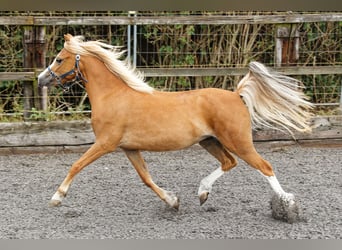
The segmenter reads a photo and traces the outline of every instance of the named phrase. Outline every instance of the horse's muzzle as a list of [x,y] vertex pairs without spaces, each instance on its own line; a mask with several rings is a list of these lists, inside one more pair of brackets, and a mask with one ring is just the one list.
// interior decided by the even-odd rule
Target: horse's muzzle
[[54,81],[53,77],[48,73],[47,69],[46,69],[38,75],[38,87],[41,88],[45,86],[49,87]]

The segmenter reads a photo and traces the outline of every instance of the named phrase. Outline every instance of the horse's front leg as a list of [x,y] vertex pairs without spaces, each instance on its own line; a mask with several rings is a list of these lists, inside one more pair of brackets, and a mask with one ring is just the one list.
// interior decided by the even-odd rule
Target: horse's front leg
[[141,155],[140,151],[136,150],[124,150],[128,158],[134,167],[144,183],[145,184],[149,187],[165,202],[170,206],[178,210],[179,206],[179,199],[171,192],[164,190],[154,183],[151,176],[150,175],[146,164],[144,160]]
[[56,192],[53,196],[49,204],[51,206],[56,206],[60,205],[63,199],[66,195],[71,183],[73,180],[76,174],[80,172],[81,170],[92,162],[100,157],[105,154],[110,152],[114,150],[116,148],[106,147],[100,143],[94,143],[87,151],[83,154],[81,158],[74,163],[70,169],[66,177]]

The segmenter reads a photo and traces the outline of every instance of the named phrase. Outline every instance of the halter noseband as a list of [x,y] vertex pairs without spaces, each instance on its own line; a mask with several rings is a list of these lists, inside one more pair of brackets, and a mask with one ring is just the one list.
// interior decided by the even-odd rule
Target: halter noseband
[[79,67],[80,56],[78,53],[75,57],[75,64],[74,68],[67,72],[63,74],[58,76],[56,73],[51,70],[50,66],[47,68],[51,77],[52,77],[57,81],[58,85],[58,86],[62,87],[64,91],[68,91],[72,84],[68,86],[66,86],[60,81],[62,80],[68,76],[75,74],[75,78],[69,82],[75,83],[73,82],[78,81],[82,81],[86,83],[88,82],[84,77]]

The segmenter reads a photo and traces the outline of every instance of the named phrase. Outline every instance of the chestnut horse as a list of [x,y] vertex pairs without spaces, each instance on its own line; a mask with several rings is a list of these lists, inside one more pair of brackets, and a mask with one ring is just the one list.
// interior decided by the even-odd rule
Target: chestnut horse
[[268,180],[277,197],[289,206],[294,206],[294,196],[284,191],[278,181],[270,163],[261,157],[254,148],[252,138],[252,123],[261,124],[274,128],[276,124],[288,130],[310,131],[309,121],[311,105],[302,92],[300,83],[295,79],[270,71],[262,64],[255,62],[249,63],[249,71],[238,84],[235,92],[212,88],[179,92],[163,92],[155,90],[145,82],[142,75],[126,63],[119,59],[124,52],[120,52],[118,48],[99,41],[84,41],[83,37],[66,34],[64,47],[54,60],[52,64],[38,76],[39,87],[45,86],[58,85],[64,88],[72,81],[78,80],[84,83],[91,105],[92,113],[91,122],[96,139],[94,144],[73,164],[64,180],[50,201],[51,206],[60,205],[68,190],[76,174],[93,161],[119,147],[123,150],[145,184],[155,192],[162,200],[175,209],[179,208],[179,199],[175,194],[159,187],[152,179],[140,151],[158,151],[179,150],[198,143],[219,161],[222,165],[201,181],[198,192],[201,205],[206,201],[215,181],[226,172],[238,164],[233,154],[240,158],[257,170]]

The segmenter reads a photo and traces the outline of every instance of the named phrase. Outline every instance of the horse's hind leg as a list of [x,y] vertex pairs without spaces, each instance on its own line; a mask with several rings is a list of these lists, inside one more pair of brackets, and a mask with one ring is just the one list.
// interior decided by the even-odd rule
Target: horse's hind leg
[[244,153],[238,152],[237,151],[237,155],[251,166],[257,170],[267,179],[276,195],[280,197],[291,197],[294,195],[285,192],[282,188],[276,177],[272,167],[270,163],[261,157],[256,151],[253,146],[248,153],[244,149]]
[[265,160],[258,154],[254,150],[249,153],[240,155],[238,155],[253,167],[257,169],[267,180],[271,186],[275,194],[272,198],[271,203],[272,212],[272,216],[276,219],[284,220],[290,223],[295,222],[293,221],[301,220],[301,210],[298,202],[295,198],[293,194],[285,192],[282,188],[275,175],[273,171],[270,163]]
[[285,192],[282,188],[276,177],[272,167],[270,163],[261,157],[256,151],[253,144],[250,136],[244,138],[242,136],[235,139],[234,144],[230,141],[225,141],[221,138],[222,142],[234,153],[240,158],[247,162],[251,166],[260,172],[267,180],[271,186],[275,194],[271,201],[272,211],[272,216],[276,219],[284,220],[291,223],[299,219],[300,219],[300,210],[299,205],[296,201],[293,194]]
[[172,192],[166,191],[164,190],[154,183],[150,175],[146,164],[144,160],[141,155],[140,151],[136,150],[124,150],[128,158],[129,159],[144,183],[145,184],[149,187],[164,201],[173,208],[178,209],[179,205],[179,200]]
[[201,205],[206,201],[210,192],[211,192],[213,183],[220,177],[222,176],[224,172],[228,171],[237,165],[237,161],[223,146],[216,138],[210,137],[198,143],[204,148],[218,160],[222,165],[208,176],[201,180],[199,189],[198,194],[200,201]]

